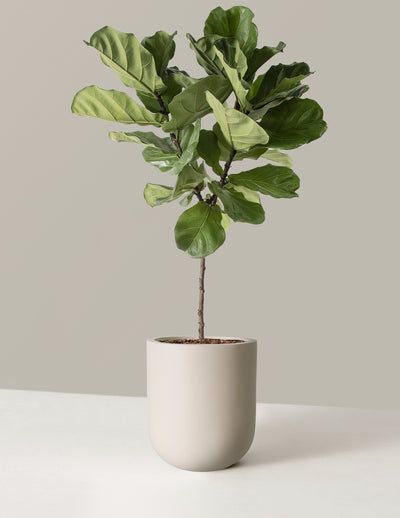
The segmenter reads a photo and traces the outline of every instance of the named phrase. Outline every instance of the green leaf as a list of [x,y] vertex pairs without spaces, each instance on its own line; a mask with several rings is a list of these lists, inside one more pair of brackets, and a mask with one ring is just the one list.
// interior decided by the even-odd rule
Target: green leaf
[[317,102],[310,99],[292,99],[268,111],[260,123],[270,136],[269,147],[273,148],[288,149],[292,149],[320,138],[327,129],[326,123],[323,119],[323,111]]
[[189,206],[193,198],[194,194],[193,192],[190,192],[183,196],[179,202],[179,203],[182,207],[186,207]]
[[213,47],[214,42],[217,37],[207,38],[201,39],[197,41],[191,34],[187,33],[186,35],[190,42],[190,47],[194,50],[198,62],[204,69],[209,75],[221,75],[221,71],[216,63],[214,63],[213,57],[209,55],[210,51]]
[[292,165],[292,160],[288,154],[282,152],[275,149],[267,149],[261,156],[261,157],[280,164],[283,166],[289,167],[289,169]]
[[174,190],[172,187],[156,184],[147,183],[145,187],[144,192],[144,197],[146,201],[149,206],[153,207],[172,201],[178,197],[174,195]]
[[181,146],[183,151],[179,159],[174,165],[170,172],[173,174],[178,174],[183,170],[185,166],[194,160],[197,156],[196,152],[199,139],[200,131],[200,121],[196,121],[195,126],[191,125],[184,128],[181,139]]
[[201,130],[200,135],[199,141],[197,149],[199,155],[213,170],[216,174],[221,175],[223,174],[223,169],[219,163],[220,157],[220,149],[218,144],[218,140],[214,132],[210,130]]
[[183,88],[187,88],[198,81],[198,79],[193,78],[188,75],[187,72],[183,71],[176,67],[171,67],[167,68],[166,73],[167,77],[174,81],[178,85]]
[[161,114],[153,114],[145,108],[137,103],[125,93],[114,90],[106,90],[93,86],[88,86],[79,91],[74,97],[71,108],[72,112],[78,115],[95,117],[101,119],[121,123],[132,124],[161,126],[164,118]]
[[257,28],[253,22],[254,14],[251,10],[246,7],[238,6],[225,10],[220,6],[211,11],[205,23],[204,32],[205,36],[214,34],[226,37],[231,37],[237,39],[243,52],[247,56],[251,55],[256,47],[258,34]]
[[190,255],[197,258],[204,257],[213,253],[225,242],[225,231],[222,225],[222,214],[220,209],[217,205],[211,206],[204,202],[200,202],[182,213],[177,222],[175,228],[175,238],[177,246],[180,250],[186,251]]
[[152,36],[144,38],[141,43],[143,47],[147,49],[152,55],[154,59],[157,73],[162,77],[167,67],[169,62],[173,57],[175,53],[175,45],[174,38],[177,33],[176,31],[171,35],[163,31],[158,31]]
[[[146,161],[159,168],[161,172],[167,172],[171,174],[178,174],[182,171],[184,167],[195,159],[200,130],[200,120],[194,126],[192,125],[185,127],[182,133],[181,144],[183,151],[181,156],[179,157],[175,148],[171,147],[164,139],[158,139],[155,135],[151,137],[152,143],[156,146],[147,146],[143,152],[143,156]],[[139,137],[143,140],[143,134]],[[158,141],[161,145],[157,145]]]
[[286,65],[280,64],[272,67],[264,74],[259,76],[253,84],[248,94],[248,99],[256,108],[264,105],[273,100],[277,95],[283,92],[287,92],[300,84],[301,80],[310,75],[311,71],[306,63],[294,63],[290,65]]
[[151,146],[159,149],[167,153],[172,153],[176,154],[176,149],[172,144],[170,138],[161,138],[152,132],[134,131],[136,132],[109,132],[109,137],[112,141],[117,142],[130,142],[139,144],[143,144],[147,146]]
[[187,34],[191,48],[195,51],[198,62],[209,75],[220,75],[223,70],[222,66],[215,52],[215,48],[221,51],[228,66],[237,69],[242,78],[247,69],[247,59],[240,47],[239,42],[233,38],[224,38],[217,35],[209,35],[201,38],[196,41],[191,34]]
[[261,224],[265,219],[265,213],[259,201],[257,202],[248,200],[243,193],[237,190],[232,186],[228,184],[223,187],[217,182],[211,182],[209,185],[210,190],[219,197],[224,206],[224,210],[233,221],[250,223],[255,224]]
[[276,198],[288,198],[297,197],[296,191],[300,185],[299,177],[290,169],[285,167],[276,166],[270,164],[236,174],[229,175],[229,183],[237,186],[241,186],[263,194],[272,196]]
[[300,84],[289,90],[277,93],[267,100],[265,105],[249,112],[248,116],[254,120],[258,120],[263,118],[266,113],[271,109],[289,100],[300,97],[309,90],[309,86]]
[[142,153],[143,157],[146,162],[151,164],[156,167],[162,172],[170,172],[175,166],[179,159],[179,157],[173,152],[168,153],[158,148],[151,146],[146,146]]
[[216,97],[223,102],[227,99],[231,92],[231,87],[229,81],[222,76],[213,75],[203,78],[196,82],[174,98],[169,107],[172,116],[171,120],[163,125],[163,131],[170,132],[182,128],[211,112],[211,109],[206,98],[206,92],[209,91]]
[[257,144],[266,144],[268,141],[268,134],[259,125],[246,115],[234,109],[225,109],[223,105],[208,91],[206,97],[213,111],[221,130],[223,136],[231,148],[238,151],[248,149]]
[[253,53],[248,60],[248,68],[245,76],[244,77],[245,80],[250,82],[253,81],[256,71],[274,56],[278,53],[283,51],[286,45],[282,40],[276,47],[265,46],[261,48],[256,48]]
[[219,51],[215,46],[215,52],[223,68],[224,72],[230,83],[237,99],[243,111],[244,110],[251,110],[252,108],[251,104],[246,99],[247,92],[243,86],[240,79],[238,71],[227,64],[221,51]]
[[126,86],[133,87],[139,92],[144,92],[151,93],[164,91],[165,87],[161,79],[157,74],[154,60],[152,55],[147,49],[142,46],[133,34],[120,32],[110,27],[106,26],[96,32],[92,35],[88,44],[99,52],[103,63],[107,65],[117,72],[121,80]]
[[203,182],[205,175],[200,171],[195,169],[195,167],[190,164],[186,165],[178,175],[177,181],[175,186],[174,195],[179,196],[185,192],[192,190]]
[[220,38],[215,40],[214,45],[217,49],[221,51],[227,64],[231,67],[237,70],[241,78],[243,78],[247,70],[247,61],[246,57],[240,47],[239,43],[236,39],[232,38]]
[[[256,145],[248,150],[236,152],[233,161],[241,161],[245,159],[251,159],[256,160],[260,158],[264,158],[273,162],[275,162],[288,167],[291,167],[292,161],[290,157],[286,154],[279,151],[275,149],[270,149],[266,146],[262,145]],[[221,159],[226,161],[229,157],[229,148],[226,148],[222,154]]]

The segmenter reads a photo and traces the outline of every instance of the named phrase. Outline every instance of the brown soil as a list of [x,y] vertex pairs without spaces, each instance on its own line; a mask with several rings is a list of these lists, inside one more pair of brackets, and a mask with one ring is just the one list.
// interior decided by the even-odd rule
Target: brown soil
[[227,339],[207,338],[203,339],[205,340],[193,339],[178,339],[172,338],[170,339],[160,339],[159,341],[164,343],[183,344],[226,344],[243,343],[245,340],[235,339]]

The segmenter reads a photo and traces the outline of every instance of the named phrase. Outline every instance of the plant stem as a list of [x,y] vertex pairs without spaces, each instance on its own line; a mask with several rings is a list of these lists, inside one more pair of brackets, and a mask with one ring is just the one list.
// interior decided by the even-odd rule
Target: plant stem
[[[168,117],[169,113],[164,101],[161,95],[157,93],[156,94],[157,100],[159,104],[161,113]],[[170,133],[170,137],[173,144],[176,148],[179,156],[182,155],[182,148],[180,142],[175,133]]]
[[221,186],[224,186],[226,182],[230,167],[231,167],[233,160],[236,154],[236,150],[232,150],[229,157],[228,161],[225,163],[223,175],[221,177],[220,182]]
[[206,270],[205,261],[205,257],[200,258],[200,265],[199,288],[199,296],[198,319],[198,336],[200,341],[204,341],[204,330],[205,326],[204,317],[204,297],[205,291],[204,286],[205,268]]

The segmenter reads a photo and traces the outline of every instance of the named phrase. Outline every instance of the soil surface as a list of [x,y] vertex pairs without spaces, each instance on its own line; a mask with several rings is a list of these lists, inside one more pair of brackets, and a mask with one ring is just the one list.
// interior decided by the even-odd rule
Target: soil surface
[[184,339],[172,338],[170,339],[160,339],[159,341],[164,343],[185,344],[226,344],[243,343],[245,340],[235,339],[229,339],[207,338],[203,339],[205,340],[193,339]]

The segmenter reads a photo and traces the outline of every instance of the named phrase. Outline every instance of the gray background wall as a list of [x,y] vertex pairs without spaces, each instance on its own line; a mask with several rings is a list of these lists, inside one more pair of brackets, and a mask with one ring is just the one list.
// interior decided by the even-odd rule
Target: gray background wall
[[[106,139],[111,124],[71,116],[69,108],[73,92],[87,84],[121,88],[117,79],[81,41],[105,24],[146,36],[159,29],[179,31],[176,63],[199,77],[201,73],[183,34],[201,35],[202,23],[216,1],[132,2],[24,0],[2,6],[2,69],[0,230],[1,236],[0,275],[0,387],[136,395],[145,394],[145,337],[194,333],[198,263],[176,249],[172,230],[180,208],[173,205],[150,209],[141,197],[145,181],[160,181],[159,171],[142,162],[139,148],[133,145],[116,145]],[[311,79],[310,95],[324,106],[330,130],[323,140],[291,153],[302,179],[301,197],[293,201],[266,199],[267,221],[264,226],[233,225],[225,246],[207,261],[207,333],[258,337],[259,341],[259,401],[352,406],[400,406],[399,356],[399,240],[398,104],[397,2],[289,0],[271,1],[251,0],[245,4],[254,9],[262,43],[275,44],[281,39],[288,43],[282,61],[306,60],[317,72]]]

